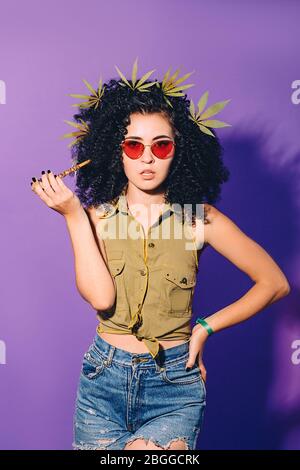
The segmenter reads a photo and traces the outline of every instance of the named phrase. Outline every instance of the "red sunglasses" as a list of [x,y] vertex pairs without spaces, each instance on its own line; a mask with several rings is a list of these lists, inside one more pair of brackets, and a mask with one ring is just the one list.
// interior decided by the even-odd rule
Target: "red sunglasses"
[[176,144],[171,140],[161,140],[148,145],[146,145],[141,142],[131,139],[127,139],[122,142],[121,146],[123,150],[128,157],[132,159],[139,159],[144,152],[146,146],[151,146],[151,151],[157,158],[161,159],[165,159],[171,156],[173,150]]

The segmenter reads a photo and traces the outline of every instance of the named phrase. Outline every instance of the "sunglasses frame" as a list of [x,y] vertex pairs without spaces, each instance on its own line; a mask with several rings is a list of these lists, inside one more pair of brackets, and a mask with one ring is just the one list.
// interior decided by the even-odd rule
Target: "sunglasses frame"
[[[134,160],[141,158],[145,150],[145,147],[149,146],[151,149],[151,153],[157,158],[164,160],[164,158],[157,157],[153,152],[151,147],[156,144],[160,142],[166,142],[164,141],[172,142],[173,146],[172,152],[176,146],[175,142],[171,139],[164,138],[152,143],[153,144],[145,144],[135,139],[127,138],[129,139],[126,139],[121,142],[121,146],[124,152],[128,158],[130,158]],[[128,156],[124,148],[124,143],[128,141],[131,142],[136,142],[143,145],[142,153],[137,157],[135,158]]]

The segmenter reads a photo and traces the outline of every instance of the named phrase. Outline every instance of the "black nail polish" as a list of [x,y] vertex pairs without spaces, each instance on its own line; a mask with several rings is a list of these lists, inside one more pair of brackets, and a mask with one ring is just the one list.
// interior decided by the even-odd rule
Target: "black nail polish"
[[45,174],[45,171],[40,172],[43,174]]
[[29,183],[32,185],[33,183],[34,182]]
[[51,171],[52,170],[47,170],[47,173],[50,173]]
[[186,371],[190,371],[192,369],[190,367],[186,367]]
[[56,173],[54,176],[57,177]]
[[36,178],[34,177],[32,177],[32,179],[35,183],[36,182]]

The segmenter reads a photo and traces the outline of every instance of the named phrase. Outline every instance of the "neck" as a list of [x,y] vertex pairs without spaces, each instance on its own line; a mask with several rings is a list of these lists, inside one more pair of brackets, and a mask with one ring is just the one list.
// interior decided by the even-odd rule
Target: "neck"
[[150,208],[152,204],[161,205],[165,203],[164,196],[165,192],[161,188],[157,188],[153,190],[145,191],[141,190],[135,186],[128,184],[128,185],[125,191],[125,195],[128,205],[141,204],[146,208]]

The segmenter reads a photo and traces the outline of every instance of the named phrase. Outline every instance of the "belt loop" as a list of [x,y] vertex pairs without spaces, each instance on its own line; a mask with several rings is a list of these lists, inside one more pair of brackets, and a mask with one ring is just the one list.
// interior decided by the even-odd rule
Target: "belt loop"
[[107,359],[104,361],[106,364],[106,365],[110,366],[112,362],[115,350],[116,350],[116,347],[112,345],[109,346],[109,347]]

